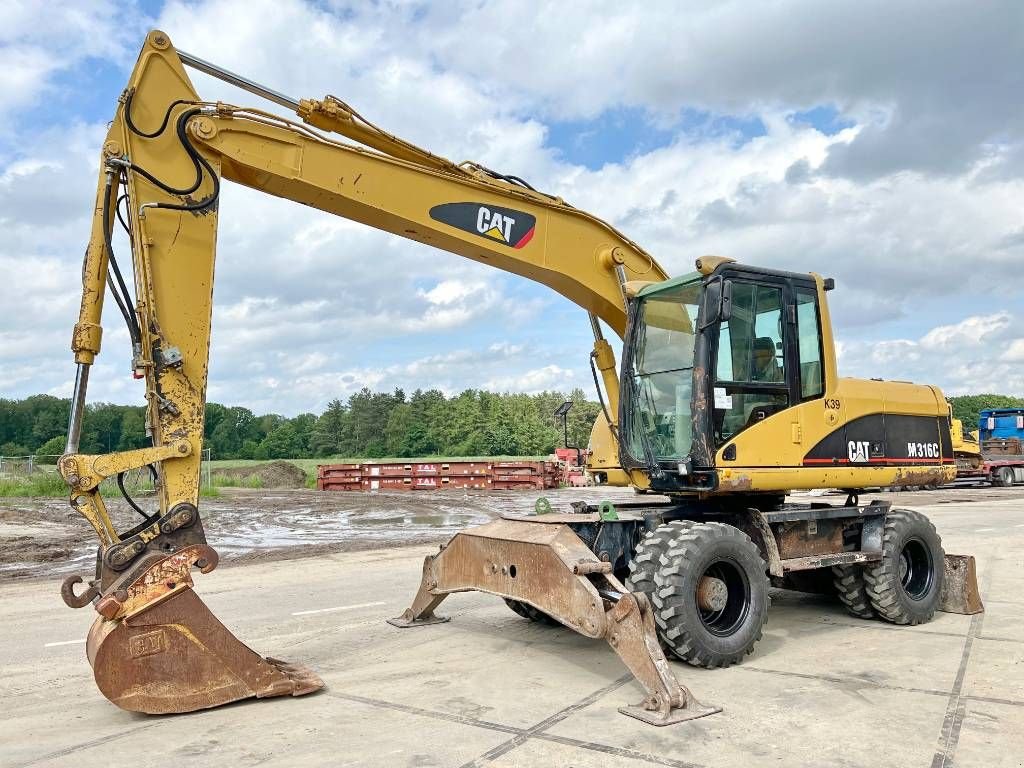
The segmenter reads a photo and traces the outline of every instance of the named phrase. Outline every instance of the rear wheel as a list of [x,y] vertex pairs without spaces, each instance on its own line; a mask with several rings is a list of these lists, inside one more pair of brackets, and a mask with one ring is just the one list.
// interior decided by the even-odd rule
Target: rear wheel
[[939,537],[934,526],[926,516],[912,510],[893,510],[886,517],[883,536],[883,555],[881,560],[865,567],[863,571],[867,594],[872,606],[879,616],[895,624],[914,625],[931,621],[938,606],[944,573],[944,554]]
[[875,615],[867,591],[862,566],[836,566],[832,568],[833,580],[837,596],[849,613],[857,618],[868,619],[874,619]]
[[633,557],[629,565],[629,574],[625,581],[625,586],[632,592],[643,592],[652,603],[656,587],[655,576],[661,566],[661,558],[667,552],[675,538],[696,524],[692,521],[683,520],[663,524],[653,531],[648,532],[637,546]]
[[691,664],[708,668],[728,666],[740,662],[760,638],[767,615],[769,600],[766,567],[757,547],[746,534],[732,526],[720,523],[696,523],[680,529],[661,558],[661,565],[655,576],[656,590],[653,597],[656,623],[663,643],[677,657]]
[[505,598],[505,602],[510,609],[518,615],[531,621],[547,625],[554,626],[561,625],[558,621],[549,615],[527,603],[517,600]]
[[[844,565],[832,567],[833,582],[837,596],[849,614],[862,619],[874,619],[876,615],[868,596],[863,571],[863,566],[857,565]],[[858,550],[860,546],[861,531],[859,527],[845,529],[843,533],[844,551],[850,552]]]
[[1013,468],[1009,467],[1001,467],[996,474],[996,484],[1003,487],[1009,487],[1013,486],[1015,481]]

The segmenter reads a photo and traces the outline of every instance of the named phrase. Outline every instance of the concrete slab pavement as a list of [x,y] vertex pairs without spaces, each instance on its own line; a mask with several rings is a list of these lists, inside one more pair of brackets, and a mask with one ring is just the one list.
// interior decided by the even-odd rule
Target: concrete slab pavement
[[1024,766],[1024,499],[998,499],[984,504],[950,503],[922,509],[935,521],[948,551],[976,554],[987,612],[975,618],[942,614],[931,624],[910,629],[851,618],[828,598],[777,592],[764,638],[743,666],[710,672],[675,663],[676,674],[703,700],[726,708],[718,715],[658,730],[621,715],[615,708],[639,700],[640,690],[605,644],[522,620],[492,596],[470,593],[451,596],[442,607],[451,623],[401,631],[382,622],[405,608],[417,587],[425,547],[354,553],[223,568],[197,581],[199,594],[230,629],[259,652],[309,664],[325,678],[326,692],[293,700],[252,701],[185,716],[151,717],[122,712],[101,697],[94,685],[81,643],[92,616],[63,607],[54,582],[0,584],[0,765],[13,767],[73,765],[77,768],[162,766],[197,761],[221,765],[442,766],[825,766]]

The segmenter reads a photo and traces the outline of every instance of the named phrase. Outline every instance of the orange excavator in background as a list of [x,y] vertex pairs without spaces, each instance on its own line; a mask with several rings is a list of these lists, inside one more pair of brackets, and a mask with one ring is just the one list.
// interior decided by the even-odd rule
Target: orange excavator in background
[[[203,532],[199,493],[220,184],[227,179],[543,283],[588,312],[594,336],[591,359],[603,411],[594,436],[591,471],[669,496],[667,501],[574,508],[500,520],[460,533],[424,564],[423,581],[410,609],[391,623],[408,628],[444,621],[433,612],[450,593],[474,589],[499,595],[522,617],[558,623],[608,644],[644,687],[643,701],[621,711],[657,726],[710,714],[675,677],[663,651],[692,664],[711,667],[738,663],[755,645],[767,616],[769,585],[786,586],[801,572],[824,574],[853,614],[902,624],[927,622],[938,608],[979,611],[972,558],[945,555],[935,529],[924,516],[881,503],[860,504],[858,488],[950,480],[955,472],[947,405],[936,387],[838,377],[826,294],[833,282],[818,275],[766,269],[719,257],[698,258],[695,271],[672,280],[646,251],[609,224],[511,176],[468,161],[456,164],[384,132],[336,97],[295,100],[174,48],[165,32],[149,33],[103,144],[91,236],[83,267],[81,308],[71,343],[77,366],[66,453],[59,463],[73,505],[100,538],[95,574],[80,592],[81,577],[68,578],[61,589],[66,604],[96,610],[86,649],[100,692],[123,709],[151,713],[185,712],[250,697],[298,696],[323,686],[312,670],[251,652],[215,618],[193,590],[192,569],[208,574],[218,561]],[[101,346],[101,308],[108,289],[125,321],[132,344],[132,373],[146,383],[148,448],[93,456],[78,452],[89,373]],[[156,479],[157,510],[145,511],[124,493],[141,520],[116,526],[100,495],[100,482],[148,466]],[[201,99],[185,72],[188,65],[289,109],[293,117]],[[849,489],[845,506],[786,504],[787,490],[825,486]],[[110,237],[118,218],[129,235],[131,275],[119,265]],[[604,328],[625,340],[620,374]]]

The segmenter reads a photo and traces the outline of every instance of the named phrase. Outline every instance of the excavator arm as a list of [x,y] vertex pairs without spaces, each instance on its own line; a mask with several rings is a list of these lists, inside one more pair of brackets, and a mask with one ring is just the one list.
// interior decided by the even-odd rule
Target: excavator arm
[[[88,655],[101,691],[121,707],[146,712],[181,712],[253,696],[300,695],[323,685],[307,668],[257,656],[233,637],[192,592],[191,567],[207,572],[216,566],[216,554],[205,542],[198,505],[220,185],[226,179],[541,282],[588,311],[596,339],[592,357],[606,393],[607,428],[613,436],[619,395],[614,356],[598,321],[622,337],[626,326],[625,282],[633,280],[662,281],[668,276],[646,252],[604,221],[509,177],[472,163],[455,164],[378,129],[338,99],[294,100],[175,50],[164,32],[150,32],[104,143],[90,242],[85,258],[81,310],[71,343],[78,367],[66,450],[59,467],[71,490],[71,504],[91,523],[100,541],[96,577],[83,594],[75,593],[76,576],[61,591],[69,606],[93,604],[99,614],[89,634]],[[476,539],[548,564],[544,589],[583,596],[585,608],[543,604],[554,616],[586,635],[606,638],[647,690],[641,718],[662,724],[707,713],[673,677],[656,640],[646,598],[625,591],[596,556],[565,560],[567,548],[588,551],[568,526],[542,525],[543,535],[511,545],[504,538]],[[107,285],[124,317],[132,340],[134,376],[145,379],[150,448],[97,456],[79,454],[78,441],[90,368],[100,350],[102,307]],[[155,474],[159,508],[135,527],[119,531],[98,493],[101,481],[147,465]],[[302,121],[259,110],[200,100],[185,71],[186,63],[291,108]],[[123,223],[130,237],[133,285],[129,287],[111,247],[111,234],[122,198],[128,203]],[[532,599],[519,582],[475,586],[511,598]],[[459,583],[435,585],[437,592],[459,591]],[[543,538],[555,531],[561,545]]]

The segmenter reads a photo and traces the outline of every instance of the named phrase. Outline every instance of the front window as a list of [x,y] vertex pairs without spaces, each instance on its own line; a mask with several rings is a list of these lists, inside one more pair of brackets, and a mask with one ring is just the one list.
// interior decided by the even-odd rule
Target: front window
[[695,330],[701,291],[699,278],[640,299],[635,334],[632,339],[631,362],[626,396],[631,397],[633,406],[629,434],[630,451],[634,456],[658,460],[680,460],[689,455],[692,441],[691,406]]

